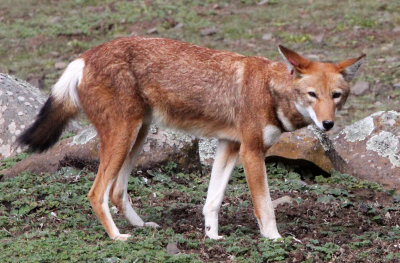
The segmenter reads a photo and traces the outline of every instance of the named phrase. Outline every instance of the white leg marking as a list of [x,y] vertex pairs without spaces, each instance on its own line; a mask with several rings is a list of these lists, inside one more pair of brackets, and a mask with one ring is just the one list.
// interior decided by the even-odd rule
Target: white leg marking
[[126,218],[132,225],[137,226],[144,226],[144,222],[134,210],[130,204],[128,196],[127,191],[129,176],[132,170],[134,161],[128,155],[125,160],[123,165],[120,171],[119,171],[114,191],[115,194],[119,194],[123,191],[122,202],[122,212]]
[[68,98],[75,106],[79,106],[80,104],[77,89],[81,81],[83,73],[83,68],[85,67],[85,63],[83,59],[76,59],[69,64],[64,72],[60,78],[53,87],[51,93],[55,98],[55,99],[63,102]]
[[[266,170],[265,173],[266,193],[263,195],[259,197],[259,204],[261,204],[260,211],[260,219],[258,219],[257,218],[261,233],[264,237],[276,240],[282,236],[279,233],[277,228],[275,215],[274,210],[274,206],[272,201],[270,195],[267,176],[266,175]],[[264,168],[265,170],[265,165]]]
[[270,147],[271,146],[278,140],[280,135],[281,135],[281,131],[277,126],[273,125],[268,125],[263,128],[263,136],[264,144],[266,147]]
[[218,215],[221,204],[223,200],[225,190],[229,180],[230,176],[238,158],[238,153],[230,156],[228,150],[228,142],[220,140],[218,144],[216,155],[212,169],[210,182],[207,195],[206,202],[203,209],[203,214],[205,217],[205,232],[208,237],[212,239],[220,239],[223,237],[218,235]]
[[111,228],[111,232],[110,236],[114,236],[114,239],[118,239],[118,238],[120,235],[120,233],[113,220],[110,212],[108,203],[109,199],[109,195],[110,189],[114,181],[115,180],[112,180],[107,187],[105,193],[104,191],[103,201],[101,205],[102,207],[103,212],[104,210],[105,216],[107,221],[110,222]]
[[127,192],[129,176],[133,168],[139,154],[143,146],[144,140],[149,128],[148,125],[143,125],[141,129],[144,129],[140,132],[143,132],[142,138],[138,138],[133,146],[130,154],[128,154],[118,174],[113,194],[119,195],[117,194],[123,193],[122,198],[122,212],[127,220],[134,226],[138,226],[141,227],[146,226],[155,227],[159,227],[156,223],[150,222],[144,222],[136,212],[129,202],[129,197]]

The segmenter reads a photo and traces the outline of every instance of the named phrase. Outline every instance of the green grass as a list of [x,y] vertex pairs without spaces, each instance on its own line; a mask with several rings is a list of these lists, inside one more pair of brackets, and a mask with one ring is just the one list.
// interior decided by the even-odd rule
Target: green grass
[[[301,243],[292,236],[295,229],[319,224],[318,217],[310,215],[304,222],[299,217],[293,221],[285,219],[288,207],[282,210],[278,208],[278,226],[285,237],[277,243],[260,237],[251,212],[251,203],[242,168],[236,169],[228,188],[221,217],[220,232],[226,236],[224,240],[216,241],[203,238],[203,225],[195,222],[202,222],[201,210],[206,192],[208,178],[179,172],[175,164],[172,163],[161,170],[150,171],[146,177],[138,176],[131,177],[128,190],[134,204],[140,207],[139,212],[143,220],[161,222],[162,229],[142,228],[133,228],[119,215],[114,214],[114,218],[121,231],[132,234],[133,238],[126,242],[118,242],[110,240],[94,215],[87,199],[87,195],[95,174],[69,168],[64,168],[55,174],[36,175],[28,173],[22,173],[17,177],[0,183],[0,262],[7,262],[93,262],[182,262],[225,261],[229,258],[235,262],[282,262],[300,255],[309,255],[308,262],[317,258],[325,262],[341,256],[341,249],[347,249],[360,258],[379,241],[397,245],[400,239],[400,227],[380,222],[387,212],[399,214],[399,205],[394,198],[390,207],[378,207],[370,203],[362,220],[369,220],[371,225],[383,224],[374,231],[351,235],[349,244],[337,243],[352,227],[327,221],[318,231],[325,233],[328,238],[319,238],[304,239]],[[310,202],[309,198],[331,196],[314,204],[319,207],[326,206],[339,205],[344,212],[359,206],[354,190],[363,189],[373,192],[386,193],[381,186],[335,172],[331,178],[316,177],[315,181],[308,184],[300,184],[301,176],[287,167],[280,165],[267,165],[272,195],[288,193],[295,198],[291,210]],[[176,243],[182,252],[177,255],[169,255],[166,249],[167,243]],[[388,262],[399,257],[393,251],[383,248],[383,254]],[[6,160],[2,164],[11,162]]]

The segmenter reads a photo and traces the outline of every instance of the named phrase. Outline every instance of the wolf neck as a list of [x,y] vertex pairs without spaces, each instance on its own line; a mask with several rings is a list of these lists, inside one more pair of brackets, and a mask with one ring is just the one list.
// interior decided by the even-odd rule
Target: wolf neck
[[295,102],[290,100],[283,100],[276,104],[276,108],[275,109],[277,118],[281,124],[283,130],[288,131],[293,131],[301,128],[306,126],[311,123],[308,119],[304,118],[302,114],[298,111],[295,105]]
[[305,118],[298,110],[296,106],[296,102],[301,94],[297,94],[293,88],[293,77],[290,73],[285,71],[286,67],[283,63],[278,63],[274,66],[279,67],[279,70],[274,70],[274,72],[280,72],[272,75],[270,79],[270,86],[274,98],[276,118],[278,119],[281,124],[282,128],[286,131],[293,131],[301,128],[306,126],[311,123],[309,118]]

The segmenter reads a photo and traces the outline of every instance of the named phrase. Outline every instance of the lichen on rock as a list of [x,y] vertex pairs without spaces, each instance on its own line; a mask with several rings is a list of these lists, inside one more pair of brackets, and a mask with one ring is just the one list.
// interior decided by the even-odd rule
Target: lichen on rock
[[70,144],[72,145],[85,144],[97,136],[97,133],[93,126],[91,126],[88,128],[83,130],[78,134],[73,137],[71,142]]
[[395,135],[390,132],[382,131],[378,134],[373,136],[367,141],[366,146],[367,150],[376,152],[379,156],[385,157],[389,159],[393,166],[400,167],[400,158],[399,139]]
[[345,134],[345,140],[349,141],[350,142],[360,141],[364,140],[371,134],[375,127],[373,117],[369,116],[353,124],[344,128],[344,130],[339,134]]

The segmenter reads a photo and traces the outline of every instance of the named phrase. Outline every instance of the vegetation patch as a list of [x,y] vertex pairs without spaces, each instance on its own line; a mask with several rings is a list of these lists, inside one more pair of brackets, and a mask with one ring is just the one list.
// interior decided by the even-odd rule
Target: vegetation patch
[[[95,175],[89,172],[66,167],[54,174],[37,175],[24,172],[17,177],[0,182],[0,236],[1,262],[76,261],[135,262],[282,262],[294,260],[308,262],[326,262],[334,260],[341,262],[355,262],[360,259],[369,262],[394,262],[399,259],[400,227],[400,217],[399,198],[384,190],[381,186],[335,172],[332,177],[305,178],[280,164],[267,164],[273,200],[287,194],[295,201],[279,206],[276,210],[278,228],[284,238],[275,242],[260,237],[242,167],[235,169],[220,213],[220,233],[226,237],[218,242],[204,237],[202,209],[207,191],[208,176],[182,173],[177,165],[171,163],[162,169],[150,170],[145,173],[136,173],[131,176],[128,189],[132,202],[144,220],[156,222],[161,225],[161,229],[131,227],[115,209],[111,209],[121,232],[133,234],[128,243],[111,241],[91,210],[87,195]],[[170,255],[166,248],[169,243],[177,244],[180,254]]]

